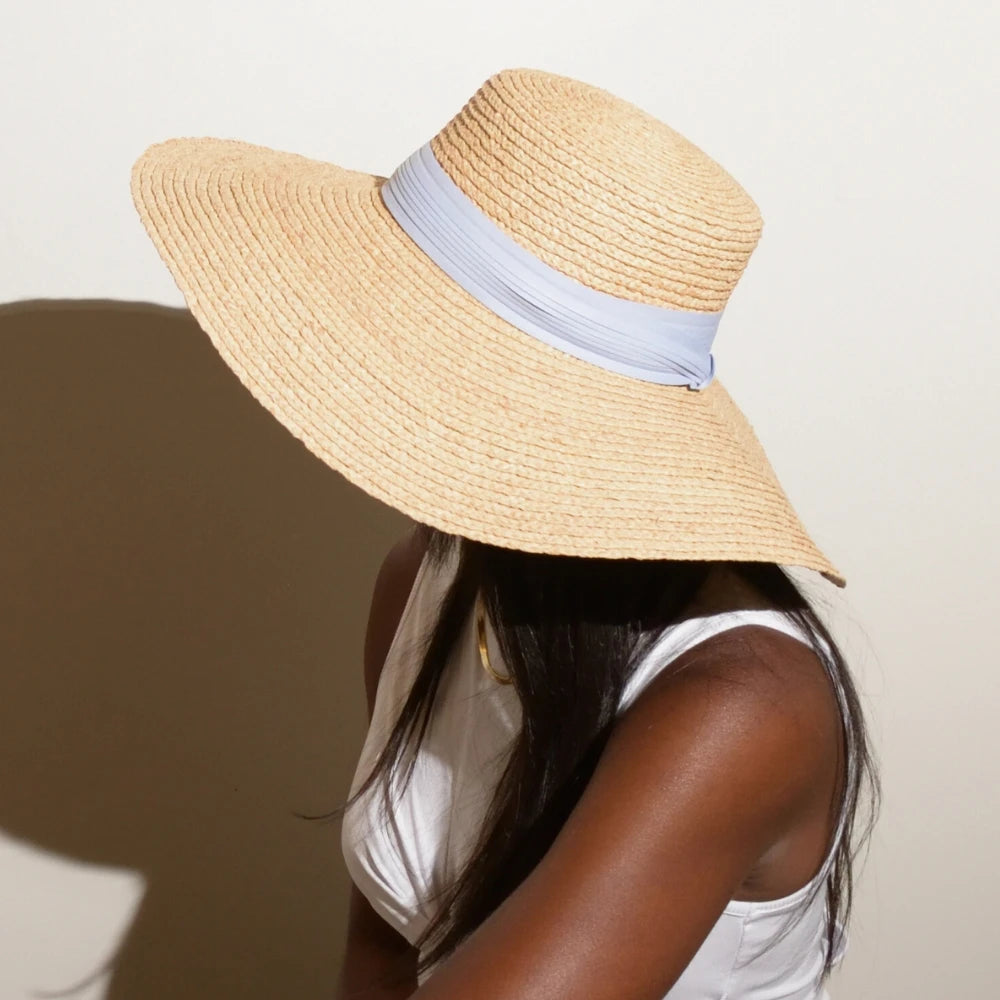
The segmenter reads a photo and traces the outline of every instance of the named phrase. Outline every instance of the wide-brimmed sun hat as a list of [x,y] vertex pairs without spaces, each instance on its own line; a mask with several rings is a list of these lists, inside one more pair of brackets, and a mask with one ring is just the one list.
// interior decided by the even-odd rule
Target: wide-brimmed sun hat
[[718,163],[668,125],[600,87],[537,69],[508,69],[492,74],[440,131],[385,177],[233,139],[175,138],[149,146],[132,167],[131,191],[139,216],[202,329],[245,388],[309,450],[359,488],[417,521],[483,542],[533,552],[613,558],[766,561],[814,569],[841,588],[847,582],[812,541],[792,507],[751,425],[717,377],[711,348],[722,312],[761,235],[762,217],[752,198]]

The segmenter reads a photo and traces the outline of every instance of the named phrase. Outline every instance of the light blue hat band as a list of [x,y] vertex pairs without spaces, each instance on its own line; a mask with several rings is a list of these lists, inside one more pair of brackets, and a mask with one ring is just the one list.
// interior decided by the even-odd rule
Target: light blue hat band
[[706,313],[672,309],[624,299],[593,289],[553,268],[529,252],[495,224],[447,175],[427,143],[408,157],[381,186],[381,195],[389,212],[416,244],[448,275],[486,307],[521,330],[567,353],[621,374],[661,384],[705,388],[714,378],[715,365],[711,348],[722,312]]

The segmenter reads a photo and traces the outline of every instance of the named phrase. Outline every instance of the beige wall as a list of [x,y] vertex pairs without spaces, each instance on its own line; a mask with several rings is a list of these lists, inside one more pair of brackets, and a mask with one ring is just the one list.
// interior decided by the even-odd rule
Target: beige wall
[[6,482],[0,498],[3,533],[0,650],[6,696],[0,699],[0,759],[6,762],[0,796],[0,928],[0,998],[20,1000],[26,988],[71,986],[119,947],[111,975],[82,995],[115,998],[327,996],[339,970],[349,881],[339,852],[339,822],[305,821],[292,814],[328,812],[345,796],[367,721],[360,659],[369,598],[380,556],[410,522],[330,472],[258,405],[230,373],[186,310],[146,305],[66,302],[0,308],[0,336],[6,349],[0,420]]
[[803,576],[848,651],[864,695],[886,782],[884,813],[860,877],[847,959],[830,986],[835,1000],[902,1000],[991,996],[1000,747],[995,659],[1000,360],[993,298],[997,223],[997,7],[978,3],[642,3],[506,4],[499,22],[483,5],[335,5],[178,2],[167,6],[25,5],[0,39],[1,106],[0,297],[0,389],[0,1000],[72,986],[110,962],[74,996],[87,1000],[326,997],[339,968],[347,883],[336,824],[307,823],[291,813],[330,810],[346,791],[365,726],[360,660],[368,596],[381,555],[409,522],[329,471],[248,395],[195,326],[135,215],[128,192],[129,165],[147,144],[176,134],[237,137],[384,174],[438,129],[488,74],[504,66],[537,65],[603,85],[669,121],[728,167],[761,205],[765,234],[724,316],[715,348],[719,376],[751,419],[804,522],[848,579],[847,592]]

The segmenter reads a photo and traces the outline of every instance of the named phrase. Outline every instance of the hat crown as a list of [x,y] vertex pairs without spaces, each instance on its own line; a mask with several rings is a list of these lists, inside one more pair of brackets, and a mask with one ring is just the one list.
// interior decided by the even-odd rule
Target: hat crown
[[489,77],[430,143],[435,156],[456,185],[501,229],[542,261],[598,291],[648,304],[712,313],[723,309],[759,239],[763,223],[756,203],[727,171],[677,131],[631,103],[599,88],[571,78],[534,69],[507,69]]

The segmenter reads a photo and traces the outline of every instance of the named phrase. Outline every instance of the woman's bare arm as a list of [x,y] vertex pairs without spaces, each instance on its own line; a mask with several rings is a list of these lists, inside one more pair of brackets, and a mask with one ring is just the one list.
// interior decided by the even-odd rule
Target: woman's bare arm
[[[355,884],[351,883],[347,939],[344,958],[337,986],[336,1000],[404,1000],[412,995],[417,988],[416,963],[419,952],[374,910]],[[391,971],[395,976],[397,968],[403,973],[397,985],[384,985],[383,980]]]
[[[416,965],[418,951],[377,913],[355,884],[351,883],[347,937],[343,963],[337,989],[336,1000],[403,1000],[417,989]],[[415,528],[394,545],[383,561],[374,585],[365,640],[364,668],[369,724],[371,719],[378,682],[388,650],[397,628],[423,554]],[[381,978],[397,966],[405,971],[404,981],[393,988],[380,985]]]
[[758,859],[815,807],[816,794],[836,746],[837,724],[822,666],[807,646],[775,630],[744,625],[742,642],[713,639],[713,655],[692,656],[684,671],[656,676],[616,723],[592,777],[556,839],[534,870],[469,937],[444,959],[413,995],[413,1000],[654,1000],[667,994]]

